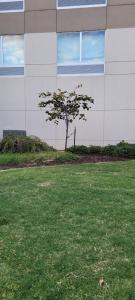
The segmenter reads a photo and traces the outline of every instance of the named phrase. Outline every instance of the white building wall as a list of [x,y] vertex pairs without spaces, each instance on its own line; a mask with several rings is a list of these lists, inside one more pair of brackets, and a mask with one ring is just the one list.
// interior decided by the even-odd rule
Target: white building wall
[[105,88],[105,109],[104,132],[104,144],[109,144],[107,143],[113,144],[117,143],[122,140],[130,142],[135,142],[135,136],[134,132],[135,124],[135,38],[134,40],[135,32],[135,28],[112,29],[106,31],[106,65]]
[[[77,128],[77,144],[97,144],[101,145],[110,143],[113,144],[123,140],[131,142],[135,142],[134,127],[135,129],[135,38],[135,28],[130,28],[126,29],[106,29],[105,69],[105,75],[83,76],[57,76],[57,37],[56,33],[30,33],[25,35],[25,60],[26,64],[24,77],[14,77],[0,78],[1,103],[0,108],[0,137],[4,129],[14,129],[26,130],[28,135],[33,135],[38,136],[57,148],[61,150],[64,146],[65,127],[63,122],[58,126],[49,123],[45,121],[45,114],[38,108],[39,98],[39,93],[46,90],[53,91],[59,88],[70,90],[81,83],[83,85],[79,92],[86,93],[95,99],[95,103],[92,109],[88,114],[87,118],[87,122],[76,122]],[[70,137],[69,145],[73,144],[73,136]],[[72,133],[75,124],[71,128]]]

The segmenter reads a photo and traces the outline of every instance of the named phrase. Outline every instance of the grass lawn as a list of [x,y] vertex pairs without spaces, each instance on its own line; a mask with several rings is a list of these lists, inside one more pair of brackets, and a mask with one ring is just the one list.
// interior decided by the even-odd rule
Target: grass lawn
[[[0,172],[0,300],[6,300],[86,300],[135,300],[135,161],[115,163],[57,166],[42,168],[15,170]],[[99,285],[99,281],[103,276],[105,284],[102,289]]]

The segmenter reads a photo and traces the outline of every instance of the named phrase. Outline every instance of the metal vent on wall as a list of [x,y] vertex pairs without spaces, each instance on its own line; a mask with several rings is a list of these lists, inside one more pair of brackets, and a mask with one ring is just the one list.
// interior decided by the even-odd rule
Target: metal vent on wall
[[4,2],[0,2],[0,11],[11,11],[22,10],[23,8],[23,1],[10,1],[6,2],[2,1]]
[[82,6],[97,5],[101,5],[106,4],[106,0],[58,0],[58,7],[63,7],[78,6]]
[[20,76],[24,75],[24,67],[0,67],[0,76]]
[[57,69],[57,73],[60,75],[68,75],[69,73],[69,75],[86,74],[99,74],[103,73],[104,75],[104,64],[98,65],[78,65],[62,66],[58,66]]
[[25,138],[26,135],[26,131],[24,130],[3,130],[3,137],[12,136],[24,136]]

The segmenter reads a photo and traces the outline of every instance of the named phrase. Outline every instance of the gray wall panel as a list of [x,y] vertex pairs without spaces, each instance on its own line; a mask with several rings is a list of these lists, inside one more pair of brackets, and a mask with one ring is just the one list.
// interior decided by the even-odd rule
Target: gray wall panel
[[1,13],[0,16],[0,35],[13,34],[23,34],[24,32],[24,13],[22,12],[15,12],[13,13]]
[[108,6],[107,9],[107,28],[122,28],[135,27],[135,5],[120,5],[118,6]]
[[51,9],[55,9],[56,7],[56,0],[25,0],[25,7],[26,11],[39,10]]
[[[56,2],[53,0],[46,0],[48,1],[40,0],[26,0],[26,9],[32,9],[31,11],[8,13],[0,13],[0,35],[17,34],[30,33],[55,32],[59,32],[95,30],[103,30],[107,28],[126,28],[135,27],[135,4],[135,0],[108,0],[108,6],[106,7],[77,8],[71,9],[62,9],[58,10],[54,9],[54,3],[56,6]],[[87,1],[85,0],[76,0],[79,1]],[[8,2],[5,4],[8,5]],[[47,9],[50,7],[51,9]],[[123,4],[126,3],[126,5]]]
[[108,5],[126,5],[135,4],[135,0],[109,0],[107,1]]
[[56,32],[56,10],[45,10],[43,11],[37,11],[25,12],[25,32],[28,33],[33,33],[52,32]]
[[57,15],[57,32],[75,31],[92,30],[101,29],[105,29],[106,27],[106,8],[102,7],[98,8],[90,8],[74,9],[58,10]]

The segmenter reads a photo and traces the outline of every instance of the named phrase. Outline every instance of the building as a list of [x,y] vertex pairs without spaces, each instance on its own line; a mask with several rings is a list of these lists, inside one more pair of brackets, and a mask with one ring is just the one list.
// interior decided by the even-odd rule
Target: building
[[[29,135],[37,136],[45,140],[50,144],[60,149],[64,146],[64,140],[65,128],[63,123],[58,126],[45,122],[45,115],[38,107],[39,98],[38,97],[39,93],[46,90],[53,91],[59,88],[71,90],[80,83],[83,85],[81,92],[82,92],[94,97],[95,101],[94,106],[87,116],[87,122],[77,122],[77,144],[96,144],[104,145],[117,143],[122,140],[130,142],[135,142],[135,29],[135,0],[90,0],[24,0],[0,0],[0,120],[0,137],[3,137],[3,131],[10,130],[24,130]],[[72,135],[68,144],[72,145]]]

